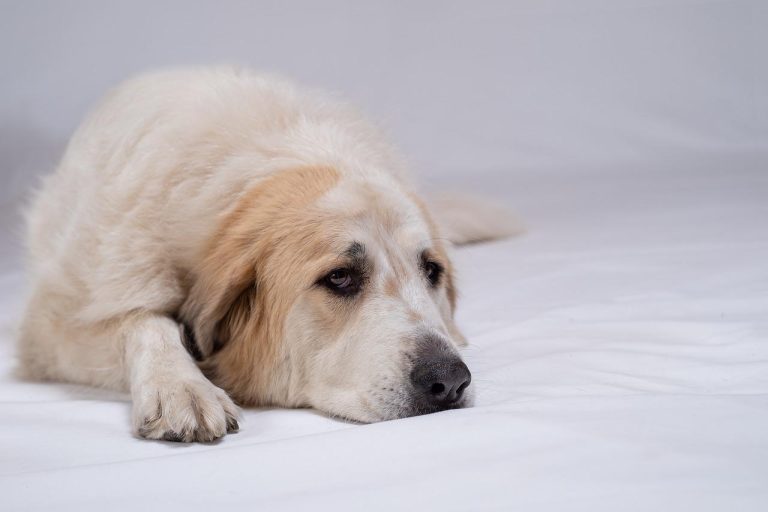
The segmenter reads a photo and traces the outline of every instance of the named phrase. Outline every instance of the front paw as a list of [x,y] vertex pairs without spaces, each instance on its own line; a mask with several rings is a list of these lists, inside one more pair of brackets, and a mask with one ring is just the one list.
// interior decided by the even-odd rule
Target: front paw
[[137,435],[143,438],[180,442],[211,442],[229,433],[238,431],[239,427],[237,419],[239,410],[225,392],[202,377],[183,380],[185,379],[156,379],[139,387],[138,392],[134,394],[133,417],[134,428]]

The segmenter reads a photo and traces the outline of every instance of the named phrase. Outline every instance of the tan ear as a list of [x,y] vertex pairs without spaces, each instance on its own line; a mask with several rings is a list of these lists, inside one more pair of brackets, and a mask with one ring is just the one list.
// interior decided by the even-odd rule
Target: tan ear
[[180,310],[179,317],[190,329],[202,358],[208,357],[220,349],[226,342],[230,329],[219,329],[220,324],[236,305],[246,306],[248,302],[243,300],[243,296],[255,291],[255,270],[250,264],[250,254],[247,247],[236,247],[237,243],[224,240],[210,253],[197,273],[197,278]]
[[[301,167],[276,173],[263,181],[242,196],[234,209],[225,216],[209,246],[205,257],[200,265],[194,269],[194,283],[179,313],[180,320],[190,327],[202,357],[208,357],[224,345],[234,333],[242,331],[245,321],[253,314],[257,274],[257,264],[263,272],[265,263],[276,249],[278,240],[286,240],[306,211],[306,206],[336,183],[339,175],[331,168]],[[262,279],[269,281],[268,276],[262,275]]]

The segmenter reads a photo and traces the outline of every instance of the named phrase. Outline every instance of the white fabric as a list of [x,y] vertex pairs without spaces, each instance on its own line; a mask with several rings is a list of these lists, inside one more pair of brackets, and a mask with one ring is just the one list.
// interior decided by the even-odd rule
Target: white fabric
[[472,187],[500,191],[528,223],[528,233],[517,239],[459,249],[455,256],[461,277],[459,320],[472,343],[466,355],[477,386],[478,404],[474,408],[370,425],[347,424],[308,410],[248,410],[239,432],[214,445],[186,445],[144,441],[130,437],[126,396],[74,386],[16,382],[12,377],[12,325],[18,316],[20,278],[17,272],[3,277],[0,407],[0,508],[73,510],[209,510],[220,506],[250,510],[755,510],[768,509],[768,177],[763,156],[648,163],[620,173],[593,171],[486,176]]

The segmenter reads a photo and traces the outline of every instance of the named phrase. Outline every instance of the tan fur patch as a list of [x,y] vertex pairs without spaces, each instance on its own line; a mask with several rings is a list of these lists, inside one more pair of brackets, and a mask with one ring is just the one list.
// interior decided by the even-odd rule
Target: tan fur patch
[[383,289],[386,296],[393,298],[397,298],[400,296],[399,289],[399,283],[397,275],[393,274],[393,275],[388,276],[384,283]]
[[[326,262],[318,261],[318,255],[328,254],[318,233],[322,231],[323,218],[309,206],[339,181],[339,175],[334,169],[310,167],[284,171],[265,180],[244,195],[237,205],[223,221],[217,235],[212,241],[197,280],[182,310],[182,317],[193,324],[198,343],[204,354],[212,355],[202,366],[215,383],[228,391],[233,398],[243,404],[264,404],[279,401],[270,383],[273,370],[281,358],[278,342],[282,337],[284,319],[299,292],[308,285],[300,280],[318,273]],[[221,345],[220,351],[213,353],[217,345]],[[306,268],[314,263],[317,268]]]

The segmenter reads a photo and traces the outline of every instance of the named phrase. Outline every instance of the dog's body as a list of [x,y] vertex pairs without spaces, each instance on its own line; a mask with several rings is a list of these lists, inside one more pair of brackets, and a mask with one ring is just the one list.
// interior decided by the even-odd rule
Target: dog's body
[[[313,406],[335,415],[362,421],[375,421],[467,405],[470,399],[469,376],[455,348],[464,341],[452,321],[455,294],[451,267],[439,229],[404,178],[403,166],[376,131],[350,110],[278,79],[227,69],[165,72],[133,79],[112,93],[75,134],[56,173],[47,178],[30,209],[28,235],[32,292],[22,326],[20,348],[21,366],[29,377],[130,390],[134,404],[134,428],[141,437],[209,441],[237,428],[237,408],[228,395],[243,405]],[[458,241],[493,236],[486,223],[454,236]]]

